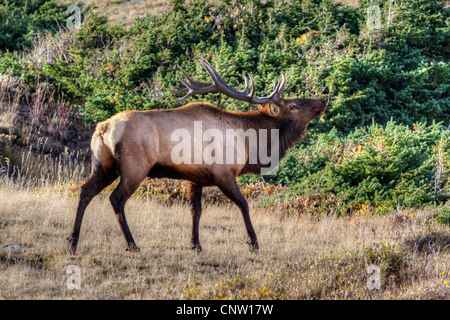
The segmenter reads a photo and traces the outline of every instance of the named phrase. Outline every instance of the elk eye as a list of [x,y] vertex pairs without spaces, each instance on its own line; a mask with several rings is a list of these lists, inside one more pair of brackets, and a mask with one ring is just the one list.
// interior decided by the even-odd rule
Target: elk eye
[[293,104],[289,106],[290,110],[298,110],[298,107],[294,104]]

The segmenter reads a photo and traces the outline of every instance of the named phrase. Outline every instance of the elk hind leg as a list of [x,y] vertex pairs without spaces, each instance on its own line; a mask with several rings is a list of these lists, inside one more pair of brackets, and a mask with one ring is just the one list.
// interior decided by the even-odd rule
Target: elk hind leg
[[71,254],[75,254],[76,252],[83,217],[86,209],[89,204],[94,197],[100,193],[103,189],[109,185],[116,179],[118,175],[114,170],[104,171],[102,167],[97,167],[93,172],[87,182],[81,187],[75,221],[73,227],[71,234],[67,239],[68,243],[68,249]]

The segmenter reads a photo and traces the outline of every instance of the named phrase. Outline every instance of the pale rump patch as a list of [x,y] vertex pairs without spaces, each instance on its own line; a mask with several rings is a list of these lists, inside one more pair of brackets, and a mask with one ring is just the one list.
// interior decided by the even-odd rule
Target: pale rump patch
[[114,156],[116,152],[116,145],[120,142],[122,137],[125,130],[126,124],[129,117],[129,112],[123,112],[114,116],[108,120],[98,124],[97,128],[96,133],[102,137],[104,143],[109,149]]
[[128,112],[124,112],[118,114],[107,120],[98,124],[91,141],[91,148],[93,156],[93,161],[94,167],[102,166],[104,170],[108,170],[114,166],[114,161],[117,144],[121,141],[130,114]]
[[106,147],[101,136],[96,131],[91,142],[91,148],[93,156],[93,170],[101,166],[104,170],[108,170],[109,168],[113,167],[114,163],[114,159],[111,152],[108,147]]

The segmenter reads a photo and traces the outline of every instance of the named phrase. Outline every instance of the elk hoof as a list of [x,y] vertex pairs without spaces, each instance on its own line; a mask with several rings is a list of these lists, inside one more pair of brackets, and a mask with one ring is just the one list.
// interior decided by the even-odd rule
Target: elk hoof
[[140,248],[134,243],[129,243],[127,246],[127,247],[126,251],[133,252],[140,252]]
[[201,246],[200,243],[193,242],[191,245],[191,249],[194,250],[198,251],[196,252],[199,253],[203,251]]
[[247,243],[249,246],[249,248],[251,252],[258,252],[259,248],[259,247],[258,243],[256,239],[252,240],[253,239],[249,239],[248,241],[247,239]]
[[77,248],[78,238],[72,237],[74,236],[69,236],[67,239],[67,246],[68,250],[71,255],[75,255]]

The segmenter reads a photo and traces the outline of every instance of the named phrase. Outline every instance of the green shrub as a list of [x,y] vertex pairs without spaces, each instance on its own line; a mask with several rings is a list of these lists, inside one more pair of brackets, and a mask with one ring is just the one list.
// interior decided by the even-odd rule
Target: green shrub
[[435,219],[438,223],[444,224],[450,226],[450,210],[449,208],[445,208],[441,210],[440,213]]
[[48,30],[59,29],[58,24],[63,25],[68,16],[67,11],[68,5],[61,5],[55,0],[4,0],[0,2],[0,50],[3,51],[7,50],[11,51],[15,50],[19,50],[30,47],[33,34],[39,31]]
[[291,186],[294,194],[320,194],[324,197],[331,194],[338,196],[342,202],[351,206],[368,203],[377,206],[385,206],[393,208],[397,205],[419,206],[437,201],[447,201],[449,192],[448,183],[450,172],[445,172],[441,175],[445,181],[439,181],[447,189],[441,192],[440,197],[435,193],[436,178],[435,173],[438,156],[445,162],[446,169],[450,163],[450,130],[443,128],[441,124],[415,124],[413,128],[406,125],[398,125],[391,121],[385,126],[374,124],[368,127],[356,129],[346,136],[336,130],[316,136],[316,140],[290,151],[280,165],[280,170],[269,181],[276,184],[281,183]]

